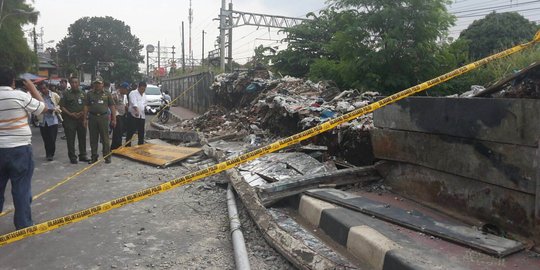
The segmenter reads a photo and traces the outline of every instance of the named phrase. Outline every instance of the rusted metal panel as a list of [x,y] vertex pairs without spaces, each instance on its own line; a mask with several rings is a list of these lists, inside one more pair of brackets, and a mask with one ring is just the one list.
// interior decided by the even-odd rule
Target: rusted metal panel
[[441,211],[464,219],[480,221],[496,225],[506,231],[516,233],[526,237],[534,237],[535,199],[534,195],[512,190],[463,177],[416,165],[390,161],[377,164],[376,168],[385,179],[385,183],[392,187],[393,191],[412,199],[420,203],[428,205]]
[[145,163],[165,167],[185,159],[202,151],[202,148],[193,148],[165,145],[145,144],[131,147],[125,147],[117,149],[112,152],[116,155],[119,155]]
[[537,117],[530,117],[540,115],[540,100],[531,99],[455,98],[411,97],[374,111],[374,123],[376,127],[414,131],[490,141],[536,147],[540,133],[540,128]]
[[479,180],[491,184],[527,193],[532,195],[536,194],[536,179],[537,169],[534,165],[537,148],[453,137],[449,136],[424,133],[383,129],[372,130],[372,139],[375,156],[380,159],[399,161],[420,165],[445,172]]

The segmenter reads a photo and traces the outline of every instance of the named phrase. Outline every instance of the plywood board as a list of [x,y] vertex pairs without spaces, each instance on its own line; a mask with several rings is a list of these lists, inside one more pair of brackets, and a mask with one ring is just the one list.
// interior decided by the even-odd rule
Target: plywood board
[[131,147],[125,147],[112,151],[116,155],[122,156],[145,163],[155,165],[162,167],[166,167],[170,165],[183,160],[202,151],[202,148],[183,147],[168,145],[145,144]]

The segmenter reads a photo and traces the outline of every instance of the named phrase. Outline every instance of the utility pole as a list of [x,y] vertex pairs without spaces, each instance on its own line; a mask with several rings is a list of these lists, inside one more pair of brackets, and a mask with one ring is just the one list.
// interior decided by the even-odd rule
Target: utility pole
[[161,62],[160,55],[161,54],[160,49],[160,41],[158,41],[158,73],[159,75],[161,64],[160,66]]
[[174,74],[174,70],[176,69],[175,52],[175,48],[176,49],[174,45],[172,47],[172,61],[170,70],[169,74]]
[[185,72],[185,49],[184,32],[184,23],[182,20],[182,71]]
[[189,18],[188,16],[189,24],[189,58],[191,65],[191,69],[193,70],[193,60],[192,41],[192,30],[193,14],[192,5],[192,1],[190,0],[189,5],[190,5],[189,12]]
[[[228,39],[228,58],[229,72],[233,72],[233,58],[232,51],[233,53],[232,42],[233,42],[232,37],[232,33],[233,27],[231,27],[229,28]],[[229,4],[229,14],[228,19],[229,25],[232,25],[232,21],[233,19],[232,14],[233,16],[232,10],[233,12],[233,6],[232,2],[230,3]]]
[[226,18],[226,0],[222,0],[222,6],[220,10],[220,62],[220,67],[223,73],[224,71],[225,73],[225,42]]
[[205,34],[206,33],[203,29],[202,32],[202,54],[201,63],[201,67],[204,66],[204,50],[205,46],[204,48]]
[[37,41],[37,37],[35,27],[33,29],[32,36],[33,34],[34,51],[36,55],[37,59],[36,66],[36,71],[39,75],[39,57],[37,47],[38,46]]

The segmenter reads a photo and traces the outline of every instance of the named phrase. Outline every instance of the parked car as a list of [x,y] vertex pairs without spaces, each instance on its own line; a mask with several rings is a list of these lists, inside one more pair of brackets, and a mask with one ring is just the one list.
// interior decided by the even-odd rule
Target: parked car
[[146,106],[145,111],[146,113],[155,114],[159,109],[161,105],[161,100],[163,96],[159,87],[155,85],[149,84],[148,84],[146,88],[145,94],[146,96]]

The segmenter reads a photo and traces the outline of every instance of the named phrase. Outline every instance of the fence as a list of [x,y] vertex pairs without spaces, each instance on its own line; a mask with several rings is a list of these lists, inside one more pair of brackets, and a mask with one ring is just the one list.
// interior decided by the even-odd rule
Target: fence
[[179,95],[194,85],[197,84],[194,88],[186,93],[175,102],[174,106],[181,106],[197,113],[201,114],[207,111],[209,107],[215,103],[215,93],[210,87],[213,81],[214,75],[210,72],[201,72],[203,73],[194,74],[186,76],[166,79],[162,80],[162,90],[168,90],[172,98],[175,99]]

